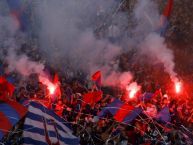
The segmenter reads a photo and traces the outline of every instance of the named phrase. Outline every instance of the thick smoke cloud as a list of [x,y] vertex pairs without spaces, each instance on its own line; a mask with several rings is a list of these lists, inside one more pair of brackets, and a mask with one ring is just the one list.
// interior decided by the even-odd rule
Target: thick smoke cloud
[[117,7],[118,3],[113,0],[104,1],[100,0],[99,1],[91,0],[84,0],[80,1],[70,0],[59,0],[53,1],[49,0],[47,1],[41,1],[34,4],[34,9],[36,17],[40,19],[40,29],[35,29],[39,32],[40,48],[42,52],[49,62],[52,64],[63,66],[63,70],[66,71],[68,68],[75,71],[80,69],[86,72],[92,71],[92,67],[104,66],[102,65],[111,61],[121,53],[121,48],[110,43],[105,39],[101,40],[97,40],[95,34],[92,32],[99,26],[103,24],[106,20],[101,17],[106,17],[112,14],[114,9]]
[[[35,15],[40,21],[40,27],[35,28],[38,32],[40,48],[42,53],[49,63],[57,67],[61,70],[66,71],[75,71],[80,70],[88,74],[91,74],[98,70],[101,70],[103,75],[103,81],[104,85],[108,85],[113,86],[119,84],[125,74],[119,72],[117,57],[119,57],[124,50],[117,44],[112,44],[108,39],[108,34],[111,35],[120,35],[120,32],[127,26],[128,20],[125,14],[120,12],[115,15],[113,15],[120,5],[120,3],[114,0],[110,0],[106,1],[100,0],[97,1],[93,0],[84,0],[80,1],[68,0],[61,0],[53,1],[49,0],[47,1],[41,1],[37,3],[34,3],[34,9]],[[103,24],[107,25],[106,30],[102,33],[106,33],[100,39],[96,38],[96,30],[100,29]],[[112,23],[116,28],[116,34],[112,34],[112,30],[109,34],[108,29]],[[130,72],[127,73],[128,78],[126,78],[128,84],[131,80],[132,76]]]
[[[80,70],[90,75],[97,70],[101,70],[103,74],[103,79],[104,85],[108,85],[113,86],[119,84],[125,85],[131,82],[133,78],[132,74],[128,72],[123,73],[119,71],[119,63],[118,58],[124,50],[119,43],[111,43],[108,38],[108,35],[114,35],[118,38],[121,39],[127,27],[129,21],[133,21],[133,18],[128,19],[126,13],[121,12],[115,13],[119,6],[119,2],[115,0],[110,0],[106,1],[102,0],[83,0],[79,1],[75,0],[42,0],[40,1],[31,1],[30,6],[32,15],[30,17],[32,20],[31,29],[34,35],[29,39],[33,39],[34,36],[38,41],[38,47],[42,57],[52,66],[56,69],[62,70],[64,72],[73,72]],[[168,49],[162,37],[155,33],[159,26],[159,20],[160,16],[158,11],[158,7],[153,0],[149,0],[143,1],[139,0],[134,8],[133,17],[136,24],[135,29],[130,30],[134,35],[125,39],[125,38],[118,42],[123,42],[138,49],[138,55],[146,56],[155,62],[164,63],[165,71],[169,73],[172,79],[176,77],[174,70],[175,65],[173,59],[174,57],[172,51]],[[8,10],[1,9],[2,16],[0,18],[0,30],[1,34],[0,39],[1,47],[6,49],[6,54],[1,50],[1,55],[8,63],[9,72],[15,70],[25,76],[27,76],[33,73],[42,74],[44,67],[44,65],[38,62],[31,61],[25,54],[19,52],[19,49],[23,43],[27,41],[29,32],[20,32],[14,21],[10,16]],[[106,29],[96,32],[102,25]],[[1,7],[6,7],[6,3],[5,0]],[[109,28],[113,28],[111,26],[115,29],[109,33]],[[130,51],[130,48],[126,46],[126,50]]]
[[[122,75],[119,71],[117,58],[122,52],[122,48],[115,44],[110,43],[107,38],[108,36],[108,28],[106,28],[106,34],[100,39],[96,38],[94,31],[104,24],[108,25],[115,24],[118,30],[127,24],[127,21],[123,22],[119,21],[122,19],[126,20],[126,15],[122,13],[118,13],[115,18],[111,16],[120,4],[116,1],[112,0],[106,1],[101,0],[97,1],[93,0],[85,0],[81,1],[69,0],[60,0],[54,1],[51,0],[31,2],[31,10],[33,23],[32,26],[33,34],[35,34],[38,40],[39,48],[43,58],[51,65],[55,68],[64,71],[71,71],[71,72],[79,70],[83,71],[88,74],[91,74],[99,69],[103,72],[104,85],[114,85],[120,83],[121,80],[126,84],[122,78],[126,73]],[[1,45],[6,49],[6,54],[0,55],[5,59],[8,64],[8,71],[16,71],[24,76],[28,76],[33,73],[41,75],[43,74],[44,64],[33,61],[26,55],[20,51],[21,46],[27,42],[29,32],[21,32],[16,22],[9,14],[9,9],[7,8],[6,15],[2,17],[1,26],[0,30],[4,32],[7,35],[1,35],[1,38],[7,41],[1,41]],[[130,81],[132,77],[128,71],[126,80]],[[7,6],[6,1],[3,6]],[[109,79],[112,75],[113,79]],[[5,31],[4,26],[5,26],[7,31]],[[12,21],[11,23],[7,21]]]

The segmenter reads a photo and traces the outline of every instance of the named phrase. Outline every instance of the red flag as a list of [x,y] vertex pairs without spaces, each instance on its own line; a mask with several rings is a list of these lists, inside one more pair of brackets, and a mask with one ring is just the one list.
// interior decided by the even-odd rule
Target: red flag
[[89,104],[92,106],[94,106],[94,104],[101,100],[103,92],[102,94],[102,91],[95,91],[93,92],[89,92],[83,95],[83,97],[84,105]]
[[114,117],[118,122],[122,122],[127,115],[134,109],[134,107],[127,104],[125,104],[122,106],[121,107],[116,113],[114,116]]
[[27,108],[18,103],[14,101],[12,101],[8,99],[4,99],[1,101],[3,101],[16,110],[20,117],[20,118],[24,117],[27,112]]
[[22,118],[26,115],[27,111],[27,108],[18,103],[14,101],[12,101],[5,97],[0,96],[0,141],[2,137],[7,134],[12,127]]
[[9,131],[9,129],[10,131],[12,127],[13,127],[8,118],[1,112],[0,113],[0,123],[1,121],[0,125],[1,133],[2,131],[3,135],[6,135]]
[[163,12],[163,15],[167,17],[168,17],[172,14],[171,13],[173,6],[173,0],[168,0],[168,2]]
[[12,96],[15,89],[14,85],[10,83],[7,82],[7,89],[10,97],[11,96]]
[[99,71],[95,72],[92,76],[92,80],[95,81],[97,87],[100,88],[101,86],[101,71]]
[[11,95],[12,97],[15,88],[13,84],[9,83],[5,78],[1,76],[0,79],[0,95],[4,97],[7,96],[8,93],[10,97]]
[[101,79],[101,71],[99,71],[95,72],[92,76],[92,80],[94,81],[98,81],[96,80]]
[[0,76],[0,84],[5,83],[7,80],[4,78],[6,77]]
[[55,73],[53,81],[54,85],[56,85],[57,86],[55,92],[56,96],[58,96],[58,98],[61,98],[61,93],[60,84],[58,83],[60,83],[58,74],[56,73]]
[[55,73],[53,81],[54,84],[57,84],[59,81],[59,77],[57,73]]

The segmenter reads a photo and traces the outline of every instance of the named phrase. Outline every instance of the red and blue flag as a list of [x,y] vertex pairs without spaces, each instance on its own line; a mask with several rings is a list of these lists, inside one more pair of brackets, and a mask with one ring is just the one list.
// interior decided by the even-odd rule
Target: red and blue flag
[[107,112],[111,113],[116,121],[124,123],[129,123],[131,122],[139,116],[142,112],[142,108],[138,107],[135,107],[128,104],[124,103],[120,100],[119,99],[115,99],[111,104],[107,105],[107,107],[104,107],[101,112],[100,112],[98,116],[100,117],[104,117],[105,116]]
[[161,36],[164,36],[169,25],[169,18],[171,14],[173,6],[173,0],[168,0],[168,2],[166,6],[167,7],[165,7],[160,19],[160,26],[158,30],[158,34],[159,32]]
[[24,117],[27,112],[27,108],[26,108],[20,104],[14,101],[9,100],[5,98],[0,98],[0,140],[9,133],[9,132],[13,127],[14,126]]
[[22,0],[7,0],[7,4],[8,4],[10,10],[10,14],[11,16],[14,20],[18,28],[23,31],[26,31],[29,23],[29,15],[28,17],[26,11],[24,11],[25,9],[24,5]]

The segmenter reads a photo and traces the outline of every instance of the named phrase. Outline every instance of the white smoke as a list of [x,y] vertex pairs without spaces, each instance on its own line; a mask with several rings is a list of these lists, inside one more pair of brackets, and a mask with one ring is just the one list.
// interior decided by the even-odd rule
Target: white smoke
[[[50,64],[55,64],[55,66],[61,68],[60,66],[62,65],[64,71],[67,71],[64,69],[69,68],[74,71],[78,70],[82,70],[89,73],[91,68],[102,64],[117,57],[121,53],[120,48],[111,44],[105,39],[101,40],[97,40],[93,31],[99,26],[106,21],[100,20],[98,15],[105,15],[103,17],[108,14],[112,14],[113,8],[114,10],[117,4],[114,0],[105,1],[99,0],[100,1],[90,0],[77,1],[73,0],[55,0],[57,1],[48,0],[46,1],[39,1],[38,3],[34,3],[34,11],[35,15],[40,21],[40,29],[36,28],[38,32],[40,45],[40,49],[42,53]],[[100,11],[98,10],[100,6]]]
[[135,7],[134,6],[133,16],[135,20],[136,25],[137,24],[134,30],[133,29],[134,37],[132,39],[135,43],[139,43],[144,40],[147,35],[152,32],[156,30],[157,27],[159,22],[159,18],[160,16],[158,11],[158,7],[156,3],[154,1],[150,0],[146,0],[144,1],[138,0]]
[[174,59],[174,55],[172,50],[168,48],[164,41],[165,41],[164,38],[159,36],[158,34],[154,33],[150,33],[146,38],[141,44],[140,46],[141,48],[141,54],[143,54],[151,58],[152,62],[154,63],[159,62],[157,63],[162,63],[164,65],[165,71],[166,72],[170,75],[172,81],[176,82],[175,78],[177,78],[177,75],[175,71],[174,70],[175,66]]
[[160,17],[156,3],[154,1],[150,0],[143,1],[139,0],[134,10],[134,14],[138,25],[137,25],[135,30],[133,31],[137,34],[134,39],[139,42],[138,49],[139,47],[139,54],[145,56],[147,56],[149,60],[150,59],[153,64],[157,63],[161,63],[164,65],[165,71],[166,72],[170,75],[172,81],[177,81],[177,75],[175,71],[174,70],[175,68],[174,55],[172,50],[168,48],[164,38],[162,37],[157,33],[156,32],[159,27],[159,21]]
[[113,87],[119,86],[120,88],[124,88],[132,81],[133,77],[131,73],[132,72],[122,72],[124,73],[112,71],[110,74],[106,75],[106,77],[104,81],[103,82],[104,86],[115,86]]
[[[88,74],[90,74],[99,69],[104,72],[104,79],[105,85],[126,84],[132,79],[131,73],[127,72],[122,74],[119,71],[117,59],[122,52],[122,48],[119,46],[109,42],[106,35],[98,39],[94,33],[94,31],[104,24],[107,25],[115,24],[117,29],[123,29],[127,23],[126,14],[120,13],[114,15],[114,12],[120,4],[114,0],[105,1],[101,0],[96,1],[92,0],[74,1],[76,0],[58,0],[54,1],[50,0],[44,0],[31,3],[33,25],[32,30],[34,31],[33,34],[37,34],[38,38],[40,52],[46,61],[51,65],[58,69],[59,68],[64,71],[74,71],[81,70]],[[14,20],[9,14],[9,10],[8,9],[6,17],[2,17],[2,21],[0,21],[0,31],[4,32],[6,35],[2,35],[2,39],[1,44],[6,48],[7,54],[3,55],[8,65],[8,71],[16,71],[24,76],[28,76],[33,73],[44,76],[43,70],[45,65],[43,64],[32,60],[26,55],[20,51],[21,45],[27,41],[25,33],[20,32]],[[109,32],[107,27],[105,33]],[[2,40],[6,38],[6,43]],[[5,2],[3,6],[7,6]],[[7,31],[5,32],[4,25]]]
[[[40,21],[40,30],[39,26],[35,29],[38,31],[40,46],[41,51],[44,56],[48,62],[61,70],[66,71],[74,71],[81,70],[88,74],[92,75],[96,70],[101,70],[103,75],[103,85],[113,86],[117,85],[121,83],[125,85],[131,81],[132,77],[130,72],[121,73],[118,67],[119,63],[117,59],[123,51],[122,47],[116,44],[113,44],[107,39],[108,35],[108,27],[111,27],[111,24],[115,25],[116,29],[121,32],[127,26],[128,20],[125,13],[120,12],[114,13],[120,5],[118,1],[112,0],[105,1],[103,0],[84,0],[80,1],[70,0],[57,0],[55,1],[49,0],[45,1],[40,1],[33,6],[35,15]],[[107,24],[106,30],[100,31],[100,27]],[[100,33],[105,33],[100,39],[96,37],[96,33],[100,36]],[[99,29],[98,33],[93,32]],[[120,36],[120,33],[116,34]]]
[[[44,0],[31,3],[34,24],[32,29],[37,36],[41,53],[44,58],[51,65],[58,69],[65,71],[74,71],[81,70],[86,73],[91,74],[95,71],[100,69],[104,75],[104,84],[106,85],[123,84],[130,83],[133,77],[130,72],[121,73],[118,67],[119,63],[117,59],[124,50],[117,44],[113,44],[107,39],[107,35],[99,38],[101,39],[96,38],[96,34],[101,36],[101,32],[107,34],[108,29],[94,33],[94,31],[101,26],[108,27],[113,23],[120,32],[118,35],[126,28],[128,21],[126,14],[120,13],[113,15],[119,5],[115,0],[110,0],[106,1],[100,0],[84,0],[80,1],[70,0],[58,0],[54,1],[50,0]],[[165,71],[169,73],[171,77],[176,77],[176,73],[174,71],[175,65],[173,60],[174,56],[171,50],[167,48],[163,38],[153,32],[158,26],[159,19],[158,6],[151,0],[147,0],[145,1],[138,1],[138,2],[134,10],[134,14],[137,25],[133,32],[135,34],[130,41],[133,41],[140,50],[140,54],[148,56],[152,60],[157,60],[153,62],[159,62],[164,63]],[[1,35],[1,45],[8,49],[6,59],[9,64],[8,68],[11,71],[15,70],[26,76],[32,73],[41,74],[45,65],[32,61],[25,54],[18,54],[18,48],[21,47],[22,41],[25,41],[25,35],[21,36],[21,40],[17,39],[16,35],[18,35],[18,29],[14,23],[9,23],[6,21],[12,21],[10,16],[1,18],[0,25],[0,32],[7,35]],[[7,39],[5,42],[2,40]]]
[[6,71],[7,73],[15,71],[16,72],[17,72],[25,77],[27,77],[31,74],[34,73],[39,74],[43,74],[44,65],[40,63],[33,61],[26,55],[20,51],[21,46],[25,43],[26,39],[26,38],[25,34],[20,31],[18,25],[18,24],[14,17],[13,17],[9,14],[9,10],[7,7],[6,3],[2,3],[0,13],[0,49],[0,55],[2,60],[6,61],[7,65]]
[[40,63],[33,61],[30,60],[26,55],[22,55],[16,56],[15,53],[12,52],[8,54],[6,58],[8,65],[8,71],[12,71],[11,72],[15,71],[26,77],[30,75],[31,74],[43,74],[44,65]]

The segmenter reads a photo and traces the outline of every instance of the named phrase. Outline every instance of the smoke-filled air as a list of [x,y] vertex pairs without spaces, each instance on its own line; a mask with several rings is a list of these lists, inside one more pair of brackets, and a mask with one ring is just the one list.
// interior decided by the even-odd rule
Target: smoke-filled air
[[192,11],[193,5],[192,0],[0,0],[0,145],[102,145],[193,145],[193,77],[192,73],[193,63],[193,47],[192,43],[193,35],[193,18]]
[[[43,74],[44,66],[48,64],[55,69],[65,72],[74,77],[76,71],[80,71],[88,75],[90,75],[96,71],[101,70],[103,74],[103,85],[108,86],[114,86],[124,84],[124,86],[132,82],[134,77],[129,69],[124,73],[119,67],[119,57],[122,53],[131,51],[130,45],[137,50],[137,57],[146,56],[155,63],[163,63],[166,72],[171,76],[172,80],[176,79],[177,75],[174,70],[175,66],[173,52],[167,48],[164,37],[160,36],[157,32],[159,29],[160,15],[156,3],[150,0],[144,1],[138,1],[135,5],[132,14],[128,16],[126,12],[120,12],[119,10],[122,4],[114,0],[102,1],[104,0],[85,0],[81,1],[67,0],[58,0],[54,1],[50,0],[43,0],[41,1],[31,1],[21,3],[26,6],[23,11],[30,15],[30,26],[24,31],[20,31],[18,23],[13,16],[8,13],[8,7],[5,2],[1,2],[1,19],[0,23],[1,41],[1,54],[2,58],[5,58],[7,65],[8,63],[7,71],[13,71],[15,70],[24,76],[28,76],[33,73],[39,74]],[[38,51],[42,61],[35,61],[22,52],[21,47],[32,40],[32,44]],[[135,35],[125,35],[129,32],[125,30],[129,21],[134,21],[136,25],[129,33],[135,33]],[[118,40],[113,40],[116,36]]]

